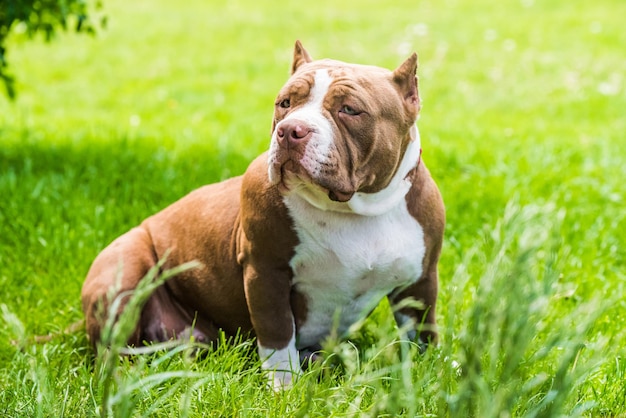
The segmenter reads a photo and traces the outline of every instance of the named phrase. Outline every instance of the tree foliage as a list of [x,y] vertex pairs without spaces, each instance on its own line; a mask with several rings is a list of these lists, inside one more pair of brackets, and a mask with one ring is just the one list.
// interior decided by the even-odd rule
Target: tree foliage
[[0,0],[0,83],[3,83],[10,98],[14,98],[16,93],[15,86],[15,79],[9,70],[9,64],[7,58],[7,39],[10,33],[18,25],[23,25],[26,33],[31,38],[39,34],[43,35],[44,39],[49,42],[58,30],[75,30],[76,32],[93,34],[96,27],[104,25],[104,17],[96,21],[88,13],[102,8],[99,0]]

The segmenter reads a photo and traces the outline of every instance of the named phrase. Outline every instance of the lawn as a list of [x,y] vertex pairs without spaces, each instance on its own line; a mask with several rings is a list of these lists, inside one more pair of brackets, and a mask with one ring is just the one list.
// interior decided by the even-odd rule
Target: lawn
[[[500,416],[626,416],[626,195],[626,60],[625,1],[617,0],[586,2],[559,0],[445,0],[441,1],[279,2],[256,0],[170,2],[106,0],[103,7],[110,23],[94,37],[63,34],[52,43],[27,39],[17,26],[10,40],[9,59],[18,79],[18,99],[13,103],[0,95],[0,403],[0,413],[9,417],[148,416],[303,416]],[[43,345],[29,342],[31,336],[59,332],[81,319],[80,288],[91,261],[109,241],[196,187],[242,173],[250,161],[268,147],[274,97],[289,73],[293,43],[299,38],[312,55],[394,68],[415,51],[420,55],[420,90],[424,105],[419,122],[424,159],[440,187],[447,209],[447,227],[440,267],[439,324],[442,342],[422,355],[413,345],[400,341],[388,305],[383,302],[369,319],[355,328],[349,340],[328,338],[324,363],[307,372],[291,390],[276,395],[266,387],[252,341],[234,339],[198,357],[192,343],[131,358],[95,356],[82,330],[59,335]]]

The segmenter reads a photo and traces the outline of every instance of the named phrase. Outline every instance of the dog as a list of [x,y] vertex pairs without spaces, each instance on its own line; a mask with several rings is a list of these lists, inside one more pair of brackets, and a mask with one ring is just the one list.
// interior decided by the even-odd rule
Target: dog
[[416,122],[421,106],[417,76],[417,54],[412,55],[393,71],[373,66],[351,64],[329,59],[313,60],[298,40],[295,46],[290,76],[275,100],[269,151],[256,158],[241,176],[199,188],[116,239],[96,257],[86,277],[81,295],[88,336],[94,346],[99,340],[104,322],[98,313],[110,307],[111,291],[117,280],[117,295],[134,290],[146,273],[168,252],[164,269],[197,259],[201,264],[166,281],[149,296],[128,345],[137,345],[193,336],[196,341],[216,341],[220,330],[229,335],[244,333],[255,337],[263,369],[268,371],[269,383],[276,390],[289,387],[301,372],[300,353],[314,352],[333,329],[344,334],[351,325],[366,316],[385,296],[394,304],[410,298],[420,303],[406,305],[393,314],[400,327],[410,323],[408,337],[423,345],[437,343],[435,311],[438,288],[438,265],[445,223],[445,211],[441,195],[421,157],[421,144]]

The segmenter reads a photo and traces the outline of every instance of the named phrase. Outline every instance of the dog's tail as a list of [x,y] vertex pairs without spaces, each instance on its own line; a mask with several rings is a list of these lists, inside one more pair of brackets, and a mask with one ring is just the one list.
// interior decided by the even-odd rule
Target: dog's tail
[[16,347],[22,349],[26,346],[34,344],[41,344],[49,342],[55,338],[64,335],[69,335],[77,332],[85,328],[85,321],[86,320],[82,319],[71,324],[63,330],[61,331],[50,333],[46,335],[40,335],[31,337],[21,340],[11,340],[11,344]]

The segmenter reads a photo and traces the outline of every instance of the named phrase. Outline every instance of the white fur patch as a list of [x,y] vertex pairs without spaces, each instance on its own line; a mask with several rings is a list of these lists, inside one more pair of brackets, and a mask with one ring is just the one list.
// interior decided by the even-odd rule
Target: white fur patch
[[322,113],[324,99],[329,90],[332,79],[326,70],[317,70],[314,79],[314,85],[311,91],[311,97],[307,105],[288,116],[287,119],[291,117],[305,121],[314,129],[314,133],[305,150],[305,154],[300,163],[313,177],[317,177],[324,162],[328,159],[328,155],[333,145],[333,130],[330,122]]
[[269,379],[268,383],[276,392],[290,387],[297,376],[301,375],[301,369],[299,363],[299,354],[295,344],[296,339],[295,334],[295,325],[294,332],[290,341],[286,347],[282,349],[274,349],[266,348],[259,344],[258,347],[259,356],[262,362],[262,369],[269,371]]
[[[275,159],[275,155],[279,148],[277,136],[277,132],[282,123],[295,119],[306,123],[314,132],[306,147],[304,155],[300,162],[301,166],[313,177],[318,176],[321,169],[322,165],[328,158],[329,153],[333,144],[333,131],[330,121],[323,116],[323,102],[332,81],[332,77],[328,74],[328,70],[321,69],[316,71],[314,78],[314,83],[309,95],[308,102],[298,109],[288,114],[282,121],[278,123],[272,137],[270,145],[269,156],[270,162]],[[279,174],[272,171],[270,163],[270,181],[274,182],[277,180],[272,178]]]
[[422,263],[425,252],[423,230],[417,221],[410,214],[403,200],[383,213],[371,216],[321,210],[312,206],[298,194],[294,193],[284,198],[294,222],[294,226],[300,241],[290,262],[294,275],[293,283],[297,290],[306,296],[308,313],[305,321],[298,331],[297,347],[302,348],[318,343],[336,326],[341,335],[354,323],[366,315],[388,294],[397,288],[409,285],[417,281],[422,273]]

